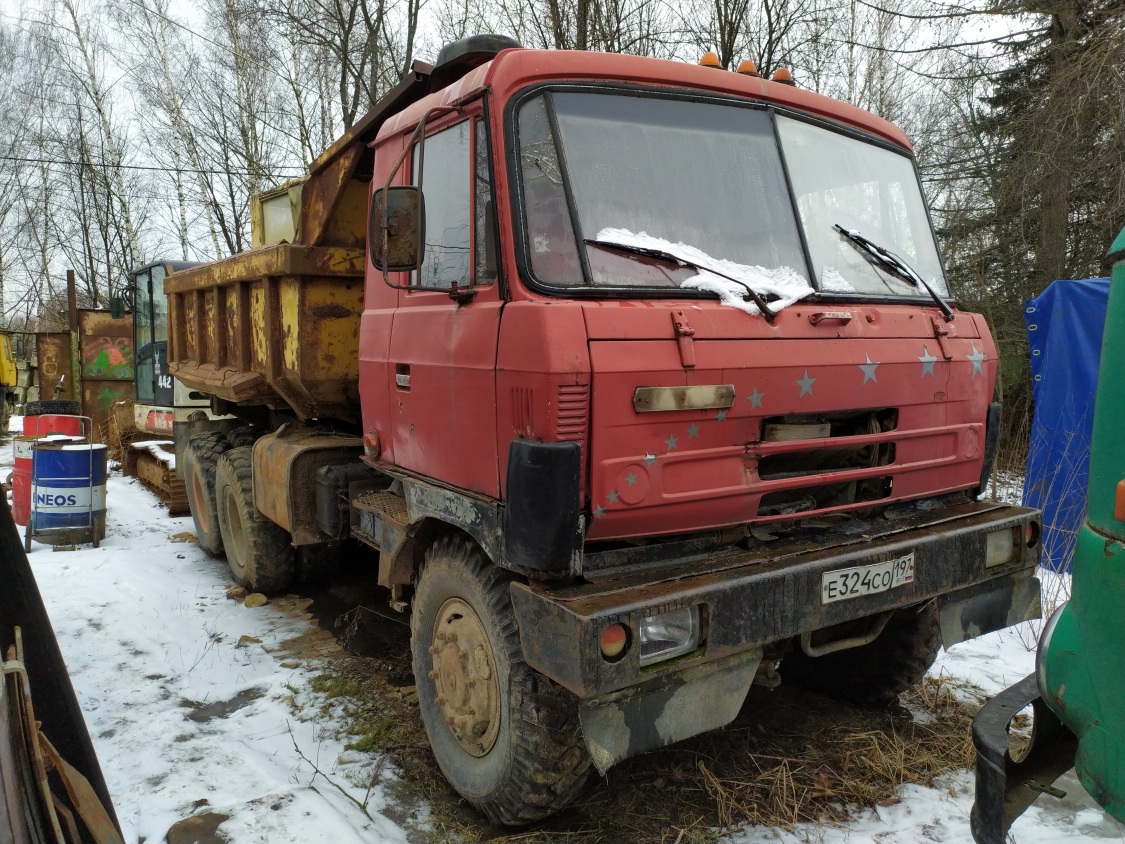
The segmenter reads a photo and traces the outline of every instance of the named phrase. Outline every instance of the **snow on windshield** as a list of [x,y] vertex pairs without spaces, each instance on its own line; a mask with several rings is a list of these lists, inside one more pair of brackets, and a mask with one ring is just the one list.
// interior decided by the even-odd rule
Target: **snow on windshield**
[[699,274],[681,283],[681,288],[701,290],[717,294],[722,304],[741,310],[751,315],[760,315],[757,305],[745,299],[747,292],[743,284],[748,285],[761,296],[777,296],[778,300],[768,303],[774,313],[815,292],[805,278],[791,267],[768,268],[739,264],[728,260],[714,258],[695,247],[681,243],[676,243],[642,232],[638,234],[620,228],[603,228],[598,234],[596,240],[602,243],[660,251],[699,268]]
[[833,266],[826,264],[821,276],[821,289],[825,291],[854,293],[859,291]]

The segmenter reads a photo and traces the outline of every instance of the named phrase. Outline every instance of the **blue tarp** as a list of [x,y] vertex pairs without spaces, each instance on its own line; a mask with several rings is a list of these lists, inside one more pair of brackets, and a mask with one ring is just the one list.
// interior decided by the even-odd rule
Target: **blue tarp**
[[1030,349],[1034,399],[1034,412],[1023,498],[1024,505],[1043,509],[1043,564],[1058,571],[1070,571],[1078,529],[1085,515],[1090,445],[1098,371],[1109,286],[1109,278],[1082,280],[1054,281],[1038,298],[1026,302],[1025,317]]

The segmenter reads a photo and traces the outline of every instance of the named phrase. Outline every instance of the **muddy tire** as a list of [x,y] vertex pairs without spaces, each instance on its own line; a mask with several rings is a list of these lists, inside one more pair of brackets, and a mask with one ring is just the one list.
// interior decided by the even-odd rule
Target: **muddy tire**
[[930,601],[923,605],[903,608],[895,612],[877,638],[867,645],[816,657],[808,657],[795,642],[793,650],[783,659],[780,669],[783,680],[815,692],[870,708],[883,708],[895,702],[900,694],[918,684],[934,661],[941,646],[941,638],[936,601]]
[[282,591],[292,584],[295,577],[295,552],[287,532],[260,513],[253,501],[253,491],[251,447],[229,449],[219,459],[215,474],[215,493],[218,515],[218,522],[227,559],[235,581],[251,591],[268,593]]
[[429,549],[415,588],[411,621],[413,666],[422,716],[437,763],[451,784],[466,800],[497,824],[522,825],[548,816],[570,802],[583,787],[590,765],[578,717],[578,698],[525,664],[509,596],[510,575],[491,565],[473,544],[462,538],[444,538]]
[[251,446],[266,432],[264,430],[250,426],[244,426],[233,429],[225,434],[232,448],[237,448]]
[[186,493],[200,547],[209,554],[216,557],[222,556],[224,550],[218,519],[215,492],[215,476],[218,459],[231,447],[222,432],[209,432],[195,435],[189,438],[184,455],[184,476]]

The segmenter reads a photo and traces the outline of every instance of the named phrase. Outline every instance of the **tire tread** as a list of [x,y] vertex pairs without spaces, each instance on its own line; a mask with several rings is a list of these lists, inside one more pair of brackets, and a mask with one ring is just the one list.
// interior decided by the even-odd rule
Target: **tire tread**
[[[428,551],[418,582],[424,590],[423,578],[439,576],[442,569],[461,569],[479,584],[492,616],[503,620],[498,632],[506,653],[497,655],[501,660],[506,656],[509,665],[511,697],[509,704],[510,719],[526,726],[511,730],[511,764],[491,794],[482,799],[466,798],[493,822],[506,825],[521,825],[540,820],[570,803],[583,787],[591,764],[582,734],[576,696],[534,670],[524,660],[518,629],[511,608],[509,587],[515,576],[489,563],[479,549],[469,541],[455,536],[438,540]],[[415,678],[428,673],[428,650],[413,647]],[[412,620],[412,645],[420,634]]]

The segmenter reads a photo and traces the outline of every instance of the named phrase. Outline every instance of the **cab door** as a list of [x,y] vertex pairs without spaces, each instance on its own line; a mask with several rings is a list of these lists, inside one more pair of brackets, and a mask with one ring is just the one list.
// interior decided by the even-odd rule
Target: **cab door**
[[136,398],[139,403],[163,407],[172,407],[174,402],[173,377],[167,373],[167,343],[168,333],[167,300],[163,291],[165,268],[160,265],[153,265],[135,272],[133,284],[134,294],[133,321],[134,342]]
[[[496,436],[496,351],[503,300],[495,266],[495,226],[489,221],[494,209],[487,129],[481,110],[438,123],[427,133],[423,155],[413,149],[413,184],[421,184],[425,205],[425,240],[421,267],[411,275],[411,289],[401,290],[392,323],[389,367],[394,464],[453,486],[499,496]],[[473,287],[473,296],[464,295],[467,287]],[[454,287],[463,292],[451,296]]]

